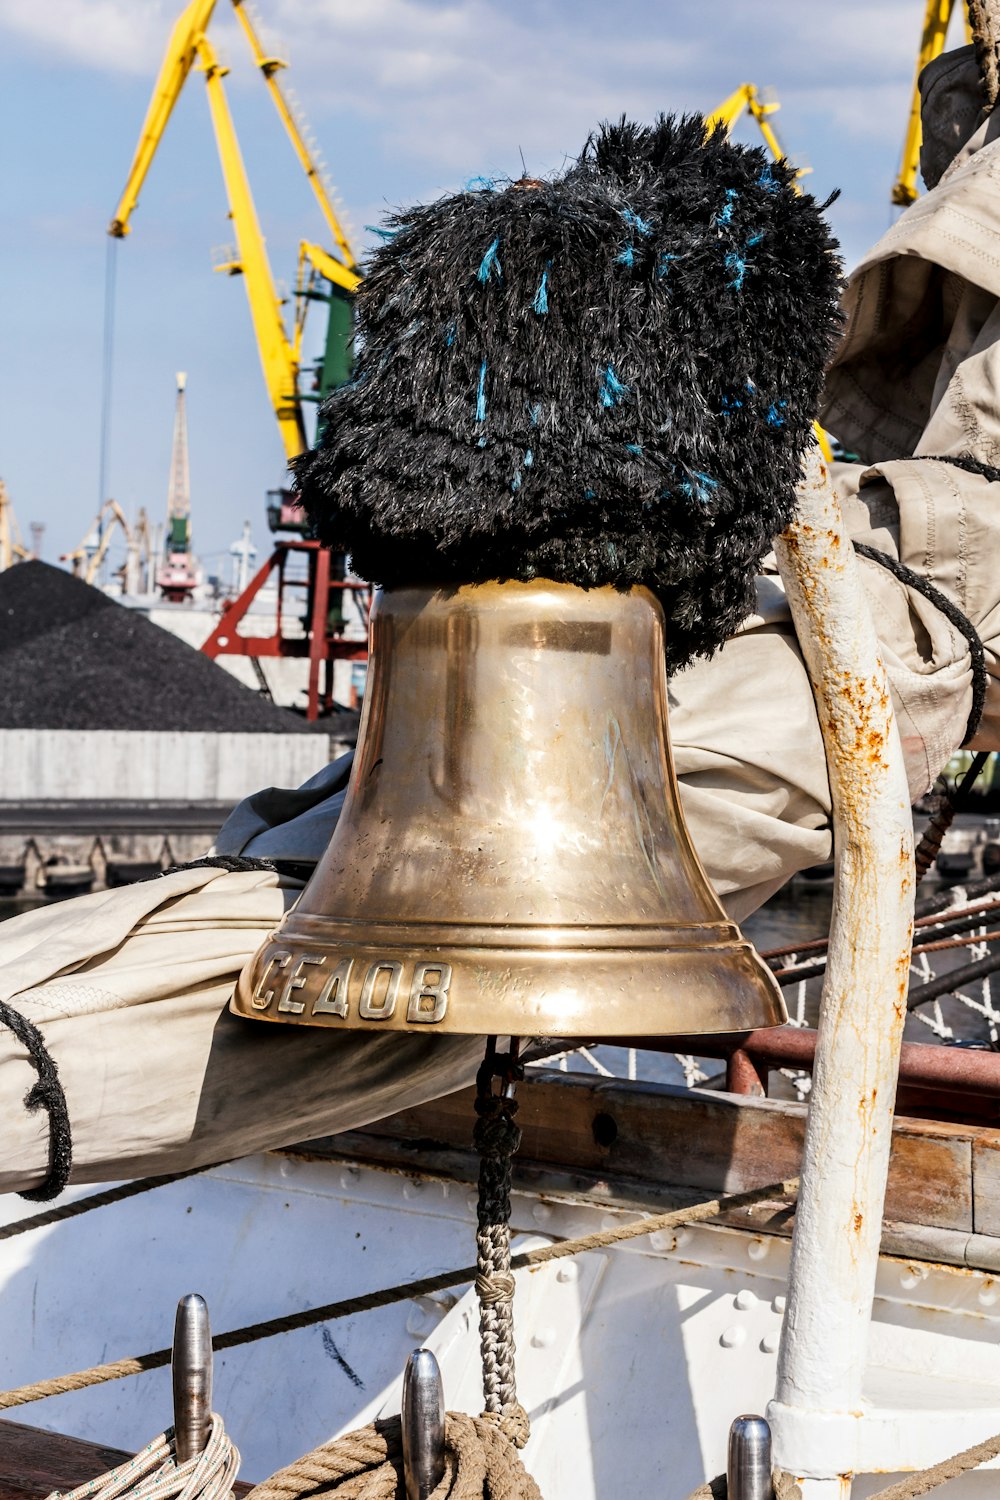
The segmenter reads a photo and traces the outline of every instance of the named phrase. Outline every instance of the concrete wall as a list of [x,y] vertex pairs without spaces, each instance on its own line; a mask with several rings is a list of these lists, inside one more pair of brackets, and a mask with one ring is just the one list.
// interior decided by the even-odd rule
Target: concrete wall
[[0,729],[0,800],[83,799],[234,801],[268,785],[295,787],[320,770],[330,759],[330,741],[324,733],[305,734],[174,733]]

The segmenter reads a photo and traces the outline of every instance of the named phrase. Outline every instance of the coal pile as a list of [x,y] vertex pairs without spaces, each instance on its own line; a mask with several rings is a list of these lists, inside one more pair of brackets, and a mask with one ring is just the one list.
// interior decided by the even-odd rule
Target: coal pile
[[257,696],[218,665],[142,616],[60,569],[38,561],[29,561],[0,572],[0,729],[40,729],[268,733],[311,732],[305,721]]

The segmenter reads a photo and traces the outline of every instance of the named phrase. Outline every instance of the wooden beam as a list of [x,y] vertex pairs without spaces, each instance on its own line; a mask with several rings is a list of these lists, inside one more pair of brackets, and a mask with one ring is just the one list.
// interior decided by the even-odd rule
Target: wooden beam
[[[686,1203],[719,1192],[738,1192],[798,1174],[807,1106],[796,1103],[541,1070],[531,1073],[519,1089],[522,1147],[515,1161],[514,1186],[538,1189],[542,1182],[594,1199]],[[993,1162],[1000,1163],[1000,1131],[990,1126],[900,1118],[894,1121],[886,1218],[893,1221],[968,1233],[1000,1233],[1000,1215],[987,1216],[982,1189]],[[295,1148],[316,1156],[356,1157],[359,1161],[475,1181],[476,1161],[472,1151],[473,1091],[465,1090],[341,1136],[333,1136]],[[973,1151],[980,1175],[979,1211],[974,1214]]]
[[[58,1490],[64,1493],[109,1471],[133,1455],[125,1451],[6,1420],[0,1420],[0,1500],[34,1500]],[[233,1490],[238,1500],[248,1494],[252,1485],[237,1482]]]

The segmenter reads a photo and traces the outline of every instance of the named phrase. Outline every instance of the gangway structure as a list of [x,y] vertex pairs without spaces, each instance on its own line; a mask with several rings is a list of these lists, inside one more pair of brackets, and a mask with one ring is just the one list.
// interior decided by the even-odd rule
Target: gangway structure
[[[304,414],[306,403],[319,401],[350,376],[353,321],[351,298],[363,277],[333,201],[333,193],[291,96],[281,86],[278,75],[288,64],[265,49],[245,0],[232,0],[237,18],[320,209],[335,251],[305,241],[301,244],[291,331],[286,324],[224,88],[226,72],[206,34],[217,0],[189,0],[170,36],[123,193],[108,228],[113,239],[125,238],[155,153],[189,74],[196,67],[203,75],[237,246],[215,268],[243,278],[267,392],[289,463],[309,447]],[[332,701],[332,665],[336,658],[365,659],[364,644],[344,639],[343,595],[368,588],[348,577],[345,556],[324,554],[318,542],[307,536],[303,517],[292,494],[284,490],[269,511],[270,527],[278,532],[270,558],[244,594],[231,605],[201,649],[208,655],[309,656],[308,718],[317,718],[323,702]],[[325,348],[314,373],[314,390],[300,391],[302,344],[309,304],[321,300],[328,308]],[[273,631],[265,636],[243,636],[237,628],[266,581],[273,576],[280,596]],[[305,573],[304,636],[285,635],[282,623],[293,615],[289,590],[300,586],[299,554]]]

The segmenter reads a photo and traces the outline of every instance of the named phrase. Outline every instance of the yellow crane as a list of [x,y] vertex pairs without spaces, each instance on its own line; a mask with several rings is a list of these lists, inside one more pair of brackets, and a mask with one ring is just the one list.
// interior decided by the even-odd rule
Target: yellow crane
[[[223,84],[227,69],[220,63],[206,33],[217,0],[190,0],[176,23],[167,46],[122,196],[109,226],[109,234],[121,239],[131,231],[131,218],[156,151],[187,78],[194,67],[203,73],[236,242],[236,255],[226,258],[216,269],[243,275],[265,383],[289,460],[307,448],[298,382],[304,320],[303,271],[293,334],[289,337]],[[335,210],[330,189],[305,136],[305,129],[291,100],[283,93],[276,76],[287,64],[264,50],[245,0],[232,0],[236,14],[340,254],[336,256],[306,241],[300,249],[300,268],[307,266],[344,294],[352,294],[362,279],[359,265]],[[345,344],[349,330],[341,320],[338,334]],[[331,326],[337,300],[331,299]]]
[[155,549],[146,511],[141,507],[127,541],[126,560],[119,572],[124,594],[131,596],[149,594],[153,592],[155,580]]
[[[780,109],[780,103],[775,99],[766,99],[755,85],[745,82],[706,117],[706,126],[710,129],[721,123],[724,127],[728,136],[744,112],[749,112],[757,123],[766,145],[776,160],[785,160],[785,153],[768,118]],[[816,421],[814,427],[817,441],[825,459],[830,462],[833,456],[828,435]],[[812,169],[800,167],[795,170],[795,189],[799,193],[798,179]]]
[[15,513],[4,482],[0,479],[0,571],[4,571],[19,562],[31,559],[35,555],[24,544]]
[[[766,145],[776,160],[785,159],[785,154],[769,118],[780,110],[780,103],[775,99],[767,99],[755,85],[746,82],[724,100],[706,119],[706,124],[710,129],[721,122],[729,135],[744,112],[749,112],[758,125]],[[799,168],[796,172],[796,178],[803,176],[810,168]]]
[[[920,114],[919,76],[924,67],[942,53],[953,11],[962,0],[927,0],[911,95],[911,101],[899,170],[891,192],[891,200],[894,205],[907,206],[915,201],[918,195],[917,183],[919,168],[919,156],[922,137]],[[961,6],[965,16],[965,39],[971,43],[972,37],[967,11]]]
[[116,527],[121,530],[128,554],[133,549],[133,538],[128,522],[121,508],[115,500],[109,498],[102,506],[91,528],[74,551],[61,555],[60,561],[70,563],[72,575],[90,584],[95,583],[107,554]]

